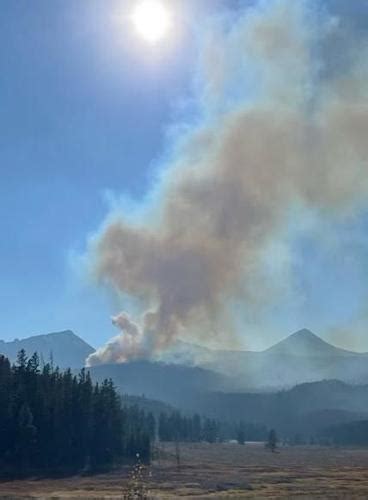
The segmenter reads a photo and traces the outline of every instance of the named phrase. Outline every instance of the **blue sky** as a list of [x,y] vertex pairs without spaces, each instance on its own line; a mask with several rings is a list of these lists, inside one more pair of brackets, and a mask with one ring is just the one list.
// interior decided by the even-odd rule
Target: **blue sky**
[[[189,25],[173,50],[157,52],[133,37],[131,24],[124,23],[123,14],[134,5],[132,1],[118,1],[32,0],[5,0],[1,3],[0,30],[0,163],[1,174],[0,197],[1,229],[0,256],[1,337],[5,339],[61,329],[71,328],[95,345],[111,336],[110,314],[113,308],[99,291],[83,289],[76,283],[69,265],[70,252],[81,252],[89,234],[99,226],[107,212],[105,192],[124,193],[137,200],[144,196],[153,181],[151,164],[163,154],[166,127],[180,111],[180,100],[186,99],[192,80],[193,61],[195,56]],[[208,12],[209,2],[202,2],[201,12]]]
[[[159,51],[147,47],[133,36],[131,27],[123,18],[123,13],[132,7],[133,1],[113,0],[79,2],[75,0],[2,0],[0,8],[0,210],[0,287],[1,321],[0,337],[6,340],[70,328],[96,347],[114,334],[109,315],[116,313],[116,305],[106,291],[97,289],[86,281],[76,269],[79,260],[73,257],[83,252],[88,238],[101,224],[108,211],[108,193],[118,197],[124,194],[139,203],[150,191],[155,179],[156,167],[166,150],[168,128],[177,121],[194,119],[189,99],[193,96],[193,78],[196,68],[198,26],[225,6],[232,8],[243,2],[212,0],[184,1],[183,26],[174,45]],[[260,322],[273,332],[247,346],[260,348],[298,328],[309,327],[322,334],[338,324],[347,325],[357,317],[366,298],[367,287],[362,279],[367,267],[367,218],[364,214],[344,225],[328,226],[338,243],[335,252],[321,243],[318,233],[297,234],[292,245],[294,280],[302,298],[275,308]],[[353,13],[348,8],[348,1],[328,2],[361,28],[363,2],[357,2]],[[368,350],[368,341],[359,333],[362,348]]]

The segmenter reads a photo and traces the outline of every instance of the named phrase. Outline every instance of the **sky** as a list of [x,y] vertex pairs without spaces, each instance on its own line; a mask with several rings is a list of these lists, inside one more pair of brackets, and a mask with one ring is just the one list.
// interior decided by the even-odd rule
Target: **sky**
[[[173,39],[161,47],[149,47],[137,37],[127,17],[134,4],[134,0],[91,0],[84,2],[73,0],[2,0],[0,18],[0,257],[0,302],[1,318],[0,337],[5,340],[61,330],[70,329],[97,348],[115,333],[110,317],[119,312],[114,295],[90,280],[83,259],[88,241],[98,229],[113,206],[122,204],[126,207],[143,205],[154,188],[178,124],[195,122],[198,118],[196,95],[198,56],[202,27],[225,11],[235,14],[254,2],[215,0],[197,0],[176,4],[177,26]],[[265,258],[265,272],[283,281],[283,260],[287,254],[293,287],[286,300],[256,312],[250,311],[243,302],[235,305],[244,348],[262,349],[300,328],[306,327],[344,347],[368,351],[368,337],[365,332],[366,322],[368,230],[368,208],[354,214],[342,223],[296,207],[285,230]],[[356,30],[365,30],[362,21],[368,14],[367,4],[363,1],[336,0],[322,3]],[[337,49],[331,52],[329,72],[338,71],[341,59]]]

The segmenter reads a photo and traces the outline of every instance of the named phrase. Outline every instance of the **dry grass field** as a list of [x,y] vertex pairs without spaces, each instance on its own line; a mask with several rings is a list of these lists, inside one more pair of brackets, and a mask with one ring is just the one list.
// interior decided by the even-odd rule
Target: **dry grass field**
[[[149,498],[156,499],[194,498],[198,499],[287,498],[301,497],[314,499],[337,498],[368,498],[368,449],[340,449],[316,447],[296,447],[280,448],[279,453],[271,453],[262,446],[255,444],[240,445],[234,444],[180,444],[180,463],[178,464],[174,445],[164,444],[160,449],[152,465],[143,470],[143,484]],[[0,498],[15,499],[105,499],[120,499],[127,498],[126,493],[132,483],[130,467],[124,467],[111,473],[88,477],[77,477],[49,480],[34,480],[6,482],[0,483]]]

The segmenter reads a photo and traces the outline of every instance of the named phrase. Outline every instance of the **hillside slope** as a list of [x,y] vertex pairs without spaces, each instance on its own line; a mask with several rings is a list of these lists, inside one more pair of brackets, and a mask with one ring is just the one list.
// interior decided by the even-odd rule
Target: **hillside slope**
[[183,408],[189,408],[202,394],[219,390],[229,390],[232,386],[231,381],[224,376],[205,369],[172,364],[156,363],[145,361],[139,361],[130,363],[103,365],[96,366],[89,368],[93,381],[101,381],[107,378],[111,378],[121,393],[125,394],[141,396],[162,401],[169,404]]
[[290,437],[298,433],[308,436],[321,431],[327,426],[368,418],[368,385],[351,385],[338,381],[330,380],[320,382],[301,384],[287,391],[281,391],[273,393],[227,393],[219,392],[206,395],[196,402],[198,410],[211,416],[224,420],[256,422],[278,429],[282,434]]

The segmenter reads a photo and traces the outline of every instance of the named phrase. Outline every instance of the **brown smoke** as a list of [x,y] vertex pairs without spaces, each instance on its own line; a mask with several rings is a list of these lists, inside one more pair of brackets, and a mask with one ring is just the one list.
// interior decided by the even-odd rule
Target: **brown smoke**
[[[287,210],[296,201],[321,209],[341,212],[349,210],[367,193],[368,127],[368,100],[365,90],[366,64],[363,57],[349,63],[342,77],[319,79],[316,75],[317,64],[311,56],[311,45],[339,28],[338,22],[327,21],[314,30],[306,22],[304,2],[275,1],[266,11],[249,11],[230,33],[216,34],[217,40],[207,41],[202,58],[205,91],[202,100],[213,113],[209,124],[193,132],[178,152],[178,156],[162,184],[160,201],[152,209],[155,219],[141,225],[122,219],[106,223],[93,249],[98,278],[122,293],[137,297],[146,309],[136,325],[123,313],[113,320],[122,332],[88,359],[89,365],[101,362],[120,362],[136,358],[149,357],[159,350],[167,348],[176,338],[190,332],[201,337],[231,335],[232,329],[228,309],[229,300],[236,297],[252,300],[252,287],[257,286],[254,277],[260,252],[282,225]],[[239,78],[239,69],[252,56],[258,65],[259,85],[253,98],[223,106],[232,79]]]

